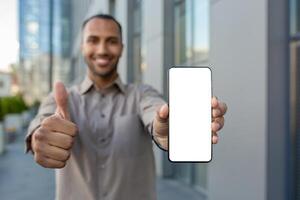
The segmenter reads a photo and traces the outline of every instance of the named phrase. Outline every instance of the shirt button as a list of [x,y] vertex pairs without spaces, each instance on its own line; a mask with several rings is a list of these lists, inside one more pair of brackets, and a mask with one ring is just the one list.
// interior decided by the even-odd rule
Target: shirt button
[[104,118],[105,116],[105,114],[101,113],[101,117]]
[[103,143],[107,140],[104,138],[98,138],[97,141],[99,143]]

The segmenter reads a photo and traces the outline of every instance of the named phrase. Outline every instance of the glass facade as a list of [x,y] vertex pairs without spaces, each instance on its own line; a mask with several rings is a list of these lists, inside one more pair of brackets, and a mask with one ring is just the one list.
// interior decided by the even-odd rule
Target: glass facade
[[67,84],[71,82],[71,73],[70,68],[71,45],[72,31],[71,26],[72,28],[71,19],[71,0],[53,0],[53,36],[52,43],[53,53],[52,51],[53,59],[53,81],[60,80]]
[[71,44],[70,38],[72,38],[71,31],[71,9],[70,11],[71,1],[69,0],[53,0],[53,8],[54,6],[53,13],[53,51],[54,55],[58,55],[64,57],[70,57],[71,48]]
[[209,1],[207,0],[200,1],[196,0],[175,0],[174,3],[174,40],[175,48],[174,50],[175,64],[188,64],[198,62],[203,62],[207,61],[208,57],[209,49]]
[[19,0],[19,13],[20,11],[19,25],[20,35],[19,33],[20,49],[20,59],[28,59],[43,53],[49,52],[49,8],[48,10],[49,5],[49,1],[27,0]]
[[[69,59],[71,51],[71,18],[71,0],[45,0],[41,1],[37,0],[19,0],[19,27],[20,57],[20,79],[22,83],[24,94],[28,94],[28,102],[40,99],[49,92],[50,84],[50,79],[55,80],[59,79],[67,83],[69,82],[68,74],[70,74],[70,63]],[[50,77],[50,68],[54,72],[52,77]],[[51,13],[51,8],[53,8]]]
[[20,58],[20,75],[19,75],[22,87],[21,90],[24,94],[25,99],[30,103],[38,99],[47,94],[49,90],[49,44],[50,29],[49,22],[49,1],[27,0],[19,0],[19,38],[20,48],[19,52]]

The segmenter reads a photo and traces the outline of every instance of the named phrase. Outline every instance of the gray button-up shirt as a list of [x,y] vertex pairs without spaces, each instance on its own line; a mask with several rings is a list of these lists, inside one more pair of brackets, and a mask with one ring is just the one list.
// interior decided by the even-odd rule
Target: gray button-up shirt
[[[130,84],[124,85],[118,77],[111,86],[103,90],[97,90],[87,75],[85,79],[80,85],[71,87],[68,91],[69,95],[69,110],[72,122],[76,124],[79,130],[73,146],[71,150],[71,155],[65,167],[61,169],[56,169],[56,199],[59,200],[97,200],[101,199],[114,200],[152,200],[156,199],[155,183],[155,169],[153,152],[152,147],[152,123],[158,108],[165,103],[160,94],[150,86],[144,85]],[[39,127],[42,120],[46,117],[53,114],[56,108],[55,101],[51,93],[43,102],[35,119],[31,122],[26,139],[28,152],[31,148],[30,143],[32,132]]]

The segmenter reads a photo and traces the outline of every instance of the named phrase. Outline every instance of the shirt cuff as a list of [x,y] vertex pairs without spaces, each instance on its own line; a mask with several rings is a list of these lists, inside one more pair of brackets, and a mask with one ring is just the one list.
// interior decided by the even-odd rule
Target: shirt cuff
[[27,136],[26,134],[25,141],[25,153],[29,153],[29,152],[33,154],[34,154],[33,150],[32,149],[31,143],[32,139],[32,134],[40,127],[41,123],[40,124],[40,119],[37,118],[33,120],[30,125],[28,129]]

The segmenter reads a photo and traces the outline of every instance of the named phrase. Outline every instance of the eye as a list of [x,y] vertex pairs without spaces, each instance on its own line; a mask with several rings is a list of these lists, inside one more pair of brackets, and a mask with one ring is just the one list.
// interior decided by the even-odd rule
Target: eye
[[97,42],[98,41],[97,38],[93,37],[91,37],[87,39],[87,43],[89,43],[93,44]]
[[108,43],[113,44],[118,44],[119,43],[118,39],[112,38],[113,39],[109,39]]

